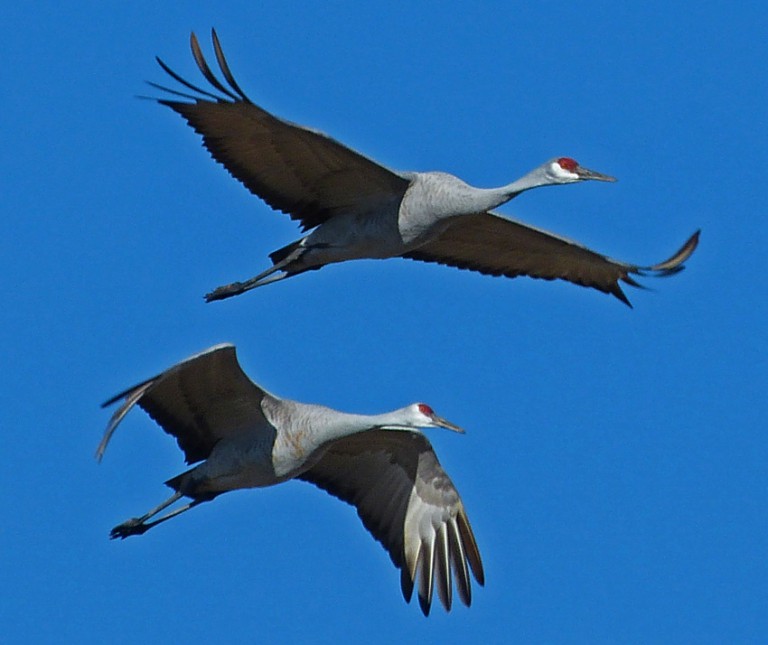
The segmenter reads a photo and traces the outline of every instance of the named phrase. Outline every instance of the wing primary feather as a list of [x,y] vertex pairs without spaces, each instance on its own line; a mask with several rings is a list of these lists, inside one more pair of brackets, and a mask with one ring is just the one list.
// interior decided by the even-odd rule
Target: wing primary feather
[[414,583],[408,571],[407,567],[404,562],[400,568],[401,576],[401,590],[404,598],[407,603],[410,603],[414,587]]
[[[165,92],[190,100],[197,101],[199,97],[187,93],[172,89],[151,81],[145,81],[148,85]],[[145,96],[140,95],[139,98],[152,100],[169,107],[173,107],[174,101],[163,99],[159,99],[155,97]]]
[[403,565],[404,569],[407,573],[412,588],[415,584],[420,560],[421,559],[422,545],[420,540],[418,540],[416,546],[415,553],[406,546],[405,553],[405,561]]
[[452,555],[452,562],[454,569],[456,587],[460,598],[464,605],[471,606],[471,582],[465,553],[458,530],[455,518],[448,523],[449,531],[449,542]]
[[466,517],[462,511],[457,516],[457,524],[465,549],[467,559],[476,579],[482,587],[485,582],[484,573],[480,554],[472,530]]
[[673,275],[684,268],[682,265],[691,255],[697,247],[701,231],[699,229],[692,235],[676,253],[666,260],[650,267],[649,270],[656,272],[662,276]]
[[210,69],[203,55],[197,39],[193,31],[190,37],[190,44],[194,58],[202,74],[211,85],[233,100],[238,101],[239,97],[221,83],[215,76]]
[[105,408],[110,406],[119,400],[124,398],[136,390],[154,382],[160,377],[157,375],[122,391],[101,404],[100,408]]
[[422,541],[422,547],[419,560],[420,565],[418,574],[419,596],[419,604],[425,616],[429,615],[431,607],[433,587],[434,564],[435,554],[434,541],[430,542]]
[[115,430],[122,420],[131,409],[154,383],[156,379],[152,378],[120,394],[106,402],[101,407],[105,407],[115,402],[120,398],[125,397],[125,402],[115,412],[112,416],[96,451],[95,457],[100,462],[108,444]]
[[624,282],[636,288],[644,290],[649,290],[649,288],[642,284],[636,281],[629,275],[625,275],[620,279]]
[[446,523],[441,524],[436,536],[436,552],[435,557],[436,565],[435,570],[436,584],[439,598],[446,611],[450,611],[452,603],[452,583],[450,559],[448,545],[447,530]]
[[[188,88],[205,96],[212,98],[218,102],[224,101],[221,97],[199,87],[186,80],[174,71],[158,57],[156,56],[156,60],[160,67],[170,76],[175,80]],[[192,99],[199,100],[199,97],[194,97],[193,95]]]
[[[630,308],[631,308],[632,310],[633,306],[629,300],[626,295],[617,282],[610,288],[607,292],[613,295]],[[628,281],[625,279],[629,276],[624,276],[621,280]]]
[[212,29],[212,39],[216,58],[222,73],[225,79],[234,91],[238,94],[240,99],[249,103],[251,103],[251,101],[239,86],[230,70],[222,49],[217,35],[215,29]]
[[680,265],[672,268],[659,270],[660,269],[654,269],[653,277],[658,277],[663,278],[673,276],[679,273],[685,269],[685,266]]

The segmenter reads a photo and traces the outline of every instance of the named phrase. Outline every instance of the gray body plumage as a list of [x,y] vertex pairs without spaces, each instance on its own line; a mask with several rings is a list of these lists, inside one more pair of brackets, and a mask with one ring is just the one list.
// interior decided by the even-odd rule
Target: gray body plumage
[[[451,224],[452,220],[476,209],[485,210],[479,201],[477,191],[456,176],[440,172],[411,173],[409,183],[400,201],[368,213],[352,212],[339,215],[321,224],[305,238],[305,252],[295,264],[283,270],[295,271],[299,269],[319,267],[332,263],[356,259],[383,259],[402,255],[438,238]],[[502,198],[497,191],[488,190],[485,201],[492,207]]]
[[[112,398],[105,405],[123,401],[110,420],[96,454],[100,460],[116,428],[135,404],[143,408],[165,431],[175,437],[191,468],[166,482],[176,493],[141,517],[128,520],[113,529],[112,538],[124,538],[138,534],[224,492],[237,489],[270,486],[295,478],[308,481],[355,506],[366,528],[380,541],[401,573],[401,588],[408,601],[417,583],[420,606],[428,614],[435,586],[445,609],[451,609],[453,584],[464,604],[471,604],[470,569],[481,585],[485,578],[477,546],[458,492],[439,463],[429,441],[416,427],[441,427],[459,431],[458,427],[437,416],[426,404],[415,404],[377,416],[352,414],[275,397],[251,381],[240,368],[233,345],[217,345]],[[156,519],[151,519],[185,495],[192,501]]]
[[491,275],[513,277],[521,275],[550,280],[561,279],[612,294],[629,305],[618,281],[637,286],[631,275],[670,275],[680,270],[698,243],[698,231],[669,260],[647,267],[610,259],[575,242],[494,213],[493,209],[532,188],[591,180],[616,181],[610,177],[582,167],[568,157],[552,159],[517,180],[499,188],[477,188],[446,172],[405,172],[389,169],[319,132],[275,117],[251,102],[232,76],[214,31],[214,52],[227,86],[210,69],[193,33],[191,39],[192,51],[200,71],[219,95],[191,84],[158,59],[164,71],[195,94],[187,93],[151,84],[179,98],[157,100],[180,114],[202,136],[205,147],[232,175],[273,208],[284,212],[299,222],[308,235],[270,254],[274,265],[254,278],[220,287],[206,296],[208,300],[221,299],[322,266],[354,259],[400,257],[443,264]]

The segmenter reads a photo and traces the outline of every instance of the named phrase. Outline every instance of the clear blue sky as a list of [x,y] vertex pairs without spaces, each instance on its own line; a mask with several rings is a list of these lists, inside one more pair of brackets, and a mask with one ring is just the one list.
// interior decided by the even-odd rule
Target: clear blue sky
[[[762,2],[649,2],[450,3],[263,2],[193,3],[12,3],[4,9],[0,182],[3,231],[0,244],[4,312],[0,316],[0,426],[4,435],[0,543],[0,640],[7,642],[340,642],[755,642],[768,640],[768,531],[766,495],[766,199],[768,10]],[[286,118],[318,128],[388,165],[404,169],[449,171],[480,187],[506,183],[552,156],[568,155],[621,181],[544,189],[523,196],[501,210],[628,262],[661,261],[699,227],[702,245],[681,275],[628,292],[635,310],[601,294],[560,283],[497,279],[401,260],[358,262],[325,268],[226,302],[205,305],[201,295],[219,284],[251,276],[268,265],[267,254],[298,237],[296,226],[258,201],[209,159],[193,132],[170,110],[133,97],[150,92],[143,80],[166,81],[153,56],[195,78],[187,37],[195,29],[209,52],[209,27],[216,26],[237,79],[255,101]],[[119,430],[101,466],[91,458],[110,413],[98,407],[105,398],[212,344],[233,341],[249,375],[278,395],[369,414],[424,400],[468,433],[428,432],[464,500],[484,558],[488,585],[476,589],[472,608],[434,609],[428,620],[400,597],[398,573],[349,507],[302,482],[226,495],[141,537],[119,542],[108,540],[109,528],[166,497],[162,482],[185,467],[175,443],[137,409]]]

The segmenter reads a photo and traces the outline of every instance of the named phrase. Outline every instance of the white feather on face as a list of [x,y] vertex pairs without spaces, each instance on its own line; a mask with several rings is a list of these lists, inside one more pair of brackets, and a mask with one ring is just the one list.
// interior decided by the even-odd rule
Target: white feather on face
[[579,181],[580,177],[578,174],[568,169],[568,168],[561,164],[561,160],[557,160],[551,163],[550,168],[552,175],[559,181],[565,183]]

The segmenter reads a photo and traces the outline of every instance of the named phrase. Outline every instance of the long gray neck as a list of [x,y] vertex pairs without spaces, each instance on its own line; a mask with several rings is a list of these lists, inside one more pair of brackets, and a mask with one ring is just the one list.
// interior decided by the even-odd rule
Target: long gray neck
[[539,167],[528,173],[522,177],[500,189],[505,191],[510,195],[509,199],[516,196],[525,191],[531,189],[548,185],[555,185],[551,178]]
[[328,414],[324,420],[325,426],[322,432],[322,442],[332,441],[377,427],[403,427],[402,413],[398,410],[377,415],[363,415],[343,413],[325,408],[319,407],[319,411],[327,410]]
[[340,412],[324,406],[306,404],[288,400],[264,400],[261,405],[268,419],[273,426],[304,443],[304,448],[309,451],[316,449],[330,442],[379,426],[403,426],[403,410],[398,410],[378,415],[359,415]]
[[550,185],[554,185],[554,182],[543,172],[541,168],[537,168],[524,176],[506,185],[497,188],[483,189],[477,189],[479,195],[484,203],[482,210],[491,210],[509,201],[521,193],[534,188]]

